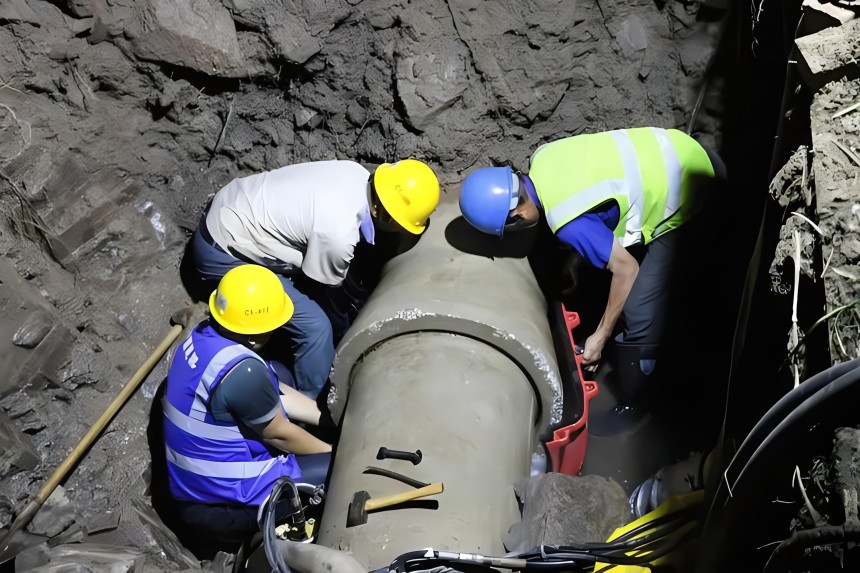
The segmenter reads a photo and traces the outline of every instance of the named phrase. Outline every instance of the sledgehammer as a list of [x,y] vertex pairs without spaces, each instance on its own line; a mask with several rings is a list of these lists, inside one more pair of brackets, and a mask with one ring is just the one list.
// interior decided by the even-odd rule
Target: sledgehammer
[[444,485],[440,481],[420,488],[398,494],[377,498],[371,499],[367,491],[359,491],[355,493],[348,510],[347,523],[347,527],[352,527],[366,523],[368,518],[368,512],[398,504],[415,499],[441,493],[444,491]]
[[54,490],[86,452],[100,434],[138,387],[191,320],[194,312],[193,308],[189,307],[176,312],[171,318],[172,328],[128,382],[101,416],[91,427],[35,496],[18,515],[0,541],[0,564],[4,563],[15,556],[15,551],[10,549],[13,536],[30,522]]

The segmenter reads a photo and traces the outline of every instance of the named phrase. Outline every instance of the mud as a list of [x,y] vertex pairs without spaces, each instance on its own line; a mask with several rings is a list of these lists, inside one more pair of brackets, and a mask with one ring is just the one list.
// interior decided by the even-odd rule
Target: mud
[[833,118],[836,114],[860,100],[860,80],[843,80],[825,85],[816,95],[811,109],[813,142],[817,151],[814,163],[816,182],[816,206],[823,237],[822,255],[829,263],[823,275],[825,294],[827,303],[826,312],[836,311],[829,323],[831,359],[835,362],[856,358],[859,351],[857,330],[860,325],[860,317],[855,306],[860,295],[860,244],[856,238],[860,226],[860,114],[855,111]]
[[[432,163],[452,201],[457,183],[471,167],[510,160],[521,169],[537,145],[562,135],[637,125],[685,127],[697,99],[699,84],[716,41],[718,24],[698,15],[698,3],[605,0],[589,2],[499,0],[495,2],[378,0],[272,2],[265,0],[54,0],[0,1],[0,311],[0,357],[7,366],[0,388],[0,406],[26,444],[16,448],[24,460],[31,446],[41,461],[37,468],[14,468],[0,476],[0,527],[33,494],[165,334],[172,310],[191,303],[178,278],[182,251],[208,196],[233,178],[299,161],[349,157],[371,166],[411,155]],[[136,570],[157,571],[187,568],[187,557],[164,549],[163,531],[134,508],[147,498],[147,422],[152,396],[167,370],[163,361],[63,485],[78,522],[88,524],[110,511],[120,515],[118,528],[98,534],[99,543],[141,548],[148,557]],[[699,113],[695,130],[704,142],[719,147],[720,108],[710,96]]]
[[[779,170],[771,184],[770,194],[784,210],[784,222],[770,271],[772,292],[783,295],[794,294],[794,266],[799,264],[807,292],[799,292],[800,304],[816,314],[806,328],[816,327],[826,331],[822,336],[831,364],[855,358],[858,354],[858,331],[860,319],[856,306],[860,292],[860,244],[856,236],[860,225],[860,117],[857,104],[860,100],[860,69],[856,61],[860,25],[855,12],[841,9],[841,21],[823,22],[815,18],[807,18],[804,35],[796,40],[798,77],[795,94],[808,89],[809,110],[792,110],[799,114],[809,114],[809,130],[804,136],[806,144],[799,145],[790,160]],[[811,2],[805,15],[816,16],[822,8]],[[801,243],[800,262],[796,260],[795,231]],[[789,340],[789,352],[797,346],[797,341]],[[799,352],[807,352],[809,344],[804,344]],[[812,222],[805,221],[793,213],[799,213]],[[815,31],[814,25],[827,27]]]

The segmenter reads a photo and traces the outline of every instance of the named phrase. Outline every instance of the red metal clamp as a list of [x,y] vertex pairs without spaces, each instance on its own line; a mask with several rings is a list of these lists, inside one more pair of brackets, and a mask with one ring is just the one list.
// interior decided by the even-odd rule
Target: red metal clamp
[[582,385],[583,404],[582,415],[576,422],[568,426],[553,431],[553,440],[546,443],[546,448],[550,457],[553,472],[571,475],[577,475],[582,467],[586,450],[588,433],[587,428],[589,401],[598,394],[599,390],[596,381],[586,381],[582,369],[582,356],[577,353],[572,331],[581,323],[577,313],[568,311],[562,302],[561,305],[562,312],[579,379]]

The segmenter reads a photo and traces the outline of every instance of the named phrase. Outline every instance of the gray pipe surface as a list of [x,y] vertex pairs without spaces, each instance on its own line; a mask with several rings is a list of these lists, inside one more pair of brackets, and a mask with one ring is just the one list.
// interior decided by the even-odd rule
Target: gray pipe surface
[[[521,519],[512,485],[528,475],[533,440],[532,425],[537,406],[535,393],[522,371],[509,358],[487,343],[462,336],[436,332],[409,333],[386,341],[371,351],[355,369],[318,538],[321,544],[349,552],[368,569],[384,566],[403,552],[429,547],[497,555],[505,552],[501,541],[510,526]],[[367,524],[346,528],[348,508],[356,491],[366,490],[372,498],[408,491],[410,486],[383,476],[361,474],[368,465],[376,465],[427,482],[444,482],[445,492],[426,500],[438,502],[438,509],[396,507],[367,515]],[[399,450],[421,450],[424,458],[417,466],[403,460],[375,460],[380,445]]]
[[[545,301],[526,259],[481,257],[460,252],[448,243],[447,233],[468,231],[455,204],[441,204],[417,245],[386,264],[381,281],[338,347],[331,377],[335,391],[329,402],[334,418],[341,421],[341,432],[318,536],[319,544],[349,552],[368,569],[385,566],[402,553],[431,546],[437,549],[503,555],[502,539],[510,526],[521,519],[512,486],[528,475],[539,432],[562,415],[562,396]],[[409,486],[382,476],[361,474],[368,465],[377,465],[429,483],[443,481],[446,491],[423,502],[438,503],[437,510],[411,505],[371,513],[363,525],[346,528],[349,506],[356,491],[367,491],[372,498],[408,491]],[[379,447],[422,452],[424,457],[418,466],[402,460],[375,460]]]
[[278,547],[286,563],[294,573],[367,573],[367,569],[363,567],[360,563],[345,553],[322,546],[305,543],[298,543],[287,541],[278,541]]
[[436,331],[460,334],[486,342],[511,358],[526,375],[540,399],[533,423],[540,430],[561,419],[563,397],[547,314],[546,302],[526,259],[498,257],[493,259],[464,253],[451,246],[446,239],[449,226],[461,217],[457,204],[442,203],[432,217],[430,226],[415,247],[390,261],[384,268],[381,281],[340,344],[334,362],[331,378],[336,390],[336,398],[329,405],[336,420],[340,419],[351,381],[351,369],[368,352],[383,341],[409,332]]

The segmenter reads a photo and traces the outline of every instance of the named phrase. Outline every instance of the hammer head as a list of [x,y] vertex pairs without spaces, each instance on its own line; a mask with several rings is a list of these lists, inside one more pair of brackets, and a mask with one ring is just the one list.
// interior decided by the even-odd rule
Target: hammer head
[[359,491],[354,494],[353,499],[348,509],[347,523],[347,527],[352,527],[366,523],[368,515],[365,506],[370,497],[367,491]]

